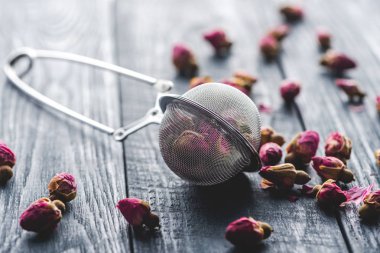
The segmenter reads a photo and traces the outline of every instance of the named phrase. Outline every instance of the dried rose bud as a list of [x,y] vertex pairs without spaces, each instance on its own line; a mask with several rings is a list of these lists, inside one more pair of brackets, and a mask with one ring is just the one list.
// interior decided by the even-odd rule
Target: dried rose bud
[[286,20],[286,21],[291,22],[299,21],[299,20],[303,19],[304,14],[303,10],[301,6],[293,5],[286,5],[280,8],[280,12]]
[[289,80],[285,80],[281,83],[280,88],[280,92],[283,99],[288,103],[293,102],[296,96],[300,93],[301,87],[300,83],[296,81]]
[[265,179],[273,183],[279,188],[290,189],[296,184],[302,185],[307,183],[311,178],[306,172],[302,171],[296,170],[293,164],[286,163],[282,164],[273,166],[267,166],[260,169],[259,175]]
[[260,158],[264,165],[274,165],[278,163],[281,160],[282,156],[282,152],[281,148],[278,144],[271,142],[269,143],[267,143],[262,146],[261,147],[259,153]]
[[265,145],[264,144],[269,142],[273,142],[281,146],[285,143],[285,138],[280,134],[276,132],[273,128],[269,127],[262,127],[261,130],[261,145]]
[[25,211],[21,214],[19,222],[21,227],[25,230],[34,232],[38,233],[49,232],[55,229],[57,225],[60,221],[62,216],[61,211],[57,207],[50,199],[46,198],[41,198],[32,203]]
[[4,142],[0,141],[0,185],[4,184],[13,176],[13,172],[12,169],[16,162],[16,157],[12,150],[7,146]]
[[252,86],[257,82],[257,78],[255,76],[251,75],[250,74],[243,71],[238,71],[234,73],[234,75],[233,79],[235,83],[245,88],[250,91],[251,91]]
[[319,144],[319,136],[317,132],[310,130],[299,133],[295,136],[291,142],[287,146],[286,150],[288,154],[285,158],[285,162],[292,163],[296,165],[308,164],[315,155]]
[[250,90],[246,88],[243,86],[242,86],[234,80],[230,80],[226,79],[224,80],[222,80],[221,83],[228,85],[232,87],[236,88],[245,94],[248,95],[250,94]]
[[260,41],[259,45],[261,52],[266,59],[269,60],[276,58],[279,52],[279,44],[277,40],[273,37],[268,35],[263,38]]
[[376,149],[378,150],[375,150],[374,154],[376,162],[377,165],[380,166],[380,149]]
[[274,38],[278,41],[280,41],[282,40],[288,35],[289,31],[289,26],[284,24],[283,24],[271,29],[268,33],[268,35],[273,37]]
[[320,46],[321,49],[326,50],[330,48],[331,46],[331,35],[326,29],[320,28],[317,31],[317,36],[318,42]]
[[346,55],[342,53],[335,52],[330,50],[325,53],[322,57],[320,61],[320,64],[333,71],[337,73],[340,73],[346,70],[356,68],[357,65],[355,61]]
[[77,187],[74,176],[68,173],[63,172],[56,175],[52,178],[48,186],[48,189],[50,194],[49,198],[53,200],[58,199],[64,202],[68,202],[72,200],[76,197],[77,191]]
[[194,77],[198,71],[198,65],[197,65],[195,57],[191,50],[185,45],[181,44],[176,44],[173,48],[172,59],[173,63],[175,66],[179,74],[185,77]]
[[248,248],[254,247],[263,240],[269,237],[273,231],[272,227],[268,224],[263,222],[257,221],[250,217],[243,217],[239,219],[232,222],[228,225],[226,229],[225,238],[237,247]]
[[336,85],[342,90],[346,93],[349,98],[350,101],[355,101],[356,98],[358,102],[362,102],[363,99],[366,95],[367,94],[363,91],[361,89],[358,84],[355,80],[347,79],[336,79]]
[[359,214],[360,218],[367,220],[375,218],[380,216],[380,190],[374,192],[372,192],[366,195],[364,198],[362,206],[359,209]]
[[205,77],[193,77],[190,81],[189,83],[190,89],[205,83],[208,83],[213,81],[211,77],[207,76],[203,76]]
[[193,131],[187,130],[186,130],[174,141],[173,146],[173,147],[184,159],[195,162],[197,159],[199,162],[199,157],[205,157],[210,152],[211,148],[204,135],[201,134]]
[[378,113],[380,113],[380,96],[377,96],[376,99],[376,108]]
[[316,188],[319,188],[318,192],[316,195],[317,202],[323,205],[330,207],[337,207],[348,200],[346,195],[344,191],[337,185],[336,185],[334,180],[330,179],[324,183],[320,186],[316,186]]
[[153,229],[159,226],[159,217],[155,214],[151,213],[151,208],[147,202],[140,199],[134,198],[126,198],[119,201],[116,207],[118,208],[128,223],[135,227],[145,226],[149,228],[149,229]]
[[325,179],[332,179],[336,181],[340,181],[344,183],[349,183],[353,181],[354,179],[353,173],[346,166],[341,160],[335,157],[325,156],[327,157],[313,157],[312,160],[312,165],[315,170],[318,174],[321,177]]
[[217,56],[224,57],[228,55],[232,46],[232,43],[228,38],[226,34],[223,30],[219,29],[216,29],[211,31],[204,34],[204,39],[208,41],[213,47]]
[[325,148],[325,152],[326,156],[331,156],[336,157],[343,161],[346,164],[346,160],[350,159],[351,152],[352,148],[352,143],[351,139],[344,135],[338,132],[332,132],[328,137],[326,141]]

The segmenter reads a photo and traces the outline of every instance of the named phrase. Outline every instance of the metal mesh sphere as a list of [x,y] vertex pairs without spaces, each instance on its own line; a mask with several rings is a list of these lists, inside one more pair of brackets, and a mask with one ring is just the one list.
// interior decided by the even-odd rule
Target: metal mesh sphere
[[200,185],[212,185],[226,181],[244,170],[257,170],[260,166],[260,160],[257,153],[260,143],[260,117],[257,109],[251,99],[235,88],[222,84],[213,83],[201,85],[187,92],[182,96],[172,100],[166,105],[165,112],[159,131],[159,142],[162,155],[169,168],[180,177],[192,183]]

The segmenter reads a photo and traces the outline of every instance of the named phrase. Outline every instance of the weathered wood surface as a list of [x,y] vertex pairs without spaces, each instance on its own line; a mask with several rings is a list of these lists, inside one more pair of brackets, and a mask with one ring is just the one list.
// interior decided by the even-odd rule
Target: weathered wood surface
[[[37,106],[7,83],[1,72],[0,93],[0,136],[19,154],[14,179],[0,189],[0,252],[240,252],[224,239],[224,229],[229,222],[242,216],[250,216],[270,223],[276,229],[272,236],[254,251],[263,252],[375,252],[379,250],[379,224],[365,225],[358,220],[355,207],[350,206],[347,211],[331,215],[319,209],[312,199],[302,198],[294,203],[259,189],[260,177],[256,174],[244,174],[225,184],[211,187],[197,187],[186,183],[173,174],[163,162],[158,148],[158,126],[150,126],[132,135],[122,144],[114,142],[110,137]],[[122,0],[108,1],[75,1],[53,2],[25,1],[1,1],[0,17],[1,23],[0,58],[2,62],[11,49],[24,45],[79,53],[112,62],[153,76],[174,80],[176,84],[174,92],[180,94],[187,91],[189,82],[176,76],[170,61],[171,47],[175,42],[184,42],[194,49],[204,75],[211,75],[216,81],[231,76],[235,70],[245,70],[258,76],[260,81],[254,88],[252,97],[255,102],[270,104],[275,110],[270,114],[262,114],[263,125],[270,125],[290,139],[295,133],[304,129],[301,119],[305,120],[305,128],[319,131],[322,138],[319,154],[323,152],[324,138],[333,130],[343,131],[354,140],[353,155],[349,163],[358,179],[354,184],[365,185],[373,182],[379,188],[379,171],[374,162],[372,151],[380,146],[378,119],[373,102],[380,76],[376,73],[380,52],[377,45],[380,37],[378,32],[380,4],[373,1],[303,1],[307,16],[306,21],[295,26],[290,37],[285,40],[283,53],[279,63],[266,64],[261,58],[257,49],[258,40],[267,29],[281,22],[276,9],[282,1],[255,0],[187,1],[166,0],[160,1]],[[140,83],[82,66],[48,62],[38,64],[26,78],[38,89],[68,106],[111,126],[125,125],[144,114],[154,103],[156,93],[152,88]],[[42,238],[20,230],[17,219],[30,202],[47,194],[47,183],[54,174],[61,171],[69,171],[75,174],[79,185],[78,198],[72,202],[57,231],[48,238]],[[336,88],[331,77],[318,66],[319,55],[314,32],[317,25],[324,25],[331,29],[335,36],[334,46],[358,58],[360,68],[351,74],[362,83],[369,95],[365,103],[365,110],[359,113],[351,111],[345,103],[345,97]],[[126,196],[147,199],[161,219],[161,230],[153,235],[134,233],[114,207],[117,201]],[[233,53],[228,59],[220,60],[214,58],[210,47],[203,40],[200,34],[213,27],[224,27],[235,43]],[[304,85],[298,104],[302,115],[297,115],[294,107],[287,108],[282,102],[278,93],[279,82],[286,77],[298,78]],[[317,176],[309,169],[315,183],[320,182]]]

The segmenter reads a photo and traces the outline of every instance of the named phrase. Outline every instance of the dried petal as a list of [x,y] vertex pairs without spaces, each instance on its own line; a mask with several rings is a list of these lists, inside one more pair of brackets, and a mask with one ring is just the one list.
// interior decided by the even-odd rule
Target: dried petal
[[376,149],[378,150],[375,150],[374,154],[376,163],[379,167],[380,165],[380,149]]
[[380,216],[380,190],[379,190],[367,194],[364,199],[363,204],[359,209],[359,214],[360,218],[368,220],[368,219],[372,219]]
[[351,139],[344,135],[338,132],[332,132],[328,137],[326,141],[325,148],[325,152],[326,156],[331,156],[336,157],[343,161],[346,164],[346,160],[350,159],[351,152],[352,150],[352,143]]
[[293,139],[288,145],[286,149],[287,153],[288,153],[285,159],[285,163],[286,162],[292,163],[296,165],[308,164],[315,155],[318,147],[319,141],[319,136],[317,132],[310,130],[299,133]]
[[300,93],[301,87],[300,83],[296,81],[288,80],[286,80],[282,82],[280,86],[280,92],[283,99],[288,103],[294,101],[295,97]]
[[323,28],[319,28],[317,31],[317,37],[319,44],[321,48],[321,49],[326,50],[330,48],[331,46],[331,34],[327,30]]
[[282,152],[281,148],[278,144],[271,142],[269,143],[267,143],[262,146],[261,147],[259,153],[260,158],[264,165],[274,165],[278,163],[281,160],[282,156]]
[[26,230],[38,233],[49,232],[55,229],[57,225],[60,221],[62,216],[61,211],[57,207],[50,199],[46,198],[41,198],[32,203],[25,211],[21,214],[19,222],[21,227]]
[[274,166],[268,166],[264,167],[259,171],[259,175],[265,179],[273,183],[279,188],[290,189],[296,184],[301,184],[299,185],[306,184],[311,179],[309,175],[305,172],[296,170],[293,164],[287,163]]
[[224,57],[228,55],[232,46],[232,43],[227,36],[225,32],[221,29],[216,29],[211,31],[204,34],[204,39],[208,41],[211,44],[215,51],[215,54],[218,56]]
[[282,24],[272,29],[268,32],[268,35],[273,37],[274,38],[278,41],[280,41],[282,40],[288,35],[289,31],[289,26],[284,24]]
[[313,157],[312,160],[312,165],[315,170],[318,174],[320,176],[325,179],[332,179],[336,181],[340,181],[344,183],[349,183],[353,181],[354,180],[353,175],[353,174],[340,159],[334,157],[330,157],[329,156],[325,157]]
[[227,226],[226,231],[225,238],[229,241],[236,246],[245,248],[246,247],[250,247],[248,248],[254,247],[264,239],[269,237],[273,231],[272,227],[268,224],[263,222],[257,221],[250,217],[243,217],[234,221]]
[[337,207],[346,201],[347,201],[347,197],[344,191],[337,185],[336,185],[334,180],[330,179],[323,183],[319,191],[316,196],[317,202],[328,207]]
[[263,38],[260,41],[259,45],[261,52],[266,59],[269,60],[276,58],[279,52],[279,44],[277,40],[272,36],[268,36],[268,35]]
[[299,20],[303,19],[304,14],[303,10],[301,6],[293,5],[285,5],[280,8],[280,12],[286,20],[286,21],[291,22],[299,21]]
[[50,194],[49,198],[53,200],[58,199],[64,202],[68,202],[72,200],[76,197],[77,191],[77,185],[74,176],[68,173],[63,172],[56,175],[52,178],[48,186],[48,189]]
[[346,70],[356,68],[357,65],[355,61],[346,55],[342,53],[335,52],[330,50],[323,55],[320,61],[320,64],[333,71],[337,73],[340,73]]
[[190,80],[189,85],[190,89],[200,85],[203,84],[213,82],[212,78],[208,76],[203,76],[205,77],[194,77]]
[[356,81],[348,79],[336,79],[336,84],[340,89],[344,91],[349,98],[350,101],[355,101],[356,98],[358,102],[362,102],[362,100],[366,95],[367,94],[363,91],[361,89]]
[[185,77],[194,77],[198,71],[198,65],[197,65],[195,57],[191,50],[185,45],[183,44],[176,44],[173,48],[172,59],[173,63],[177,70],[179,74]]
[[272,142],[276,143],[280,146],[282,146],[285,142],[285,138],[280,134],[270,127],[262,127],[261,130],[261,145],[264,145],[265,143]]
[[360,187],[356,186],[346,191],[345,192],[345,193],[347,197],[347,201],[341,204],[341,206],[345,206],[347,204],[352,202],[357,206],[361,203],[362,203],[366,195],[370,193],[373,187],[373,184],[372,184],[367,187]]

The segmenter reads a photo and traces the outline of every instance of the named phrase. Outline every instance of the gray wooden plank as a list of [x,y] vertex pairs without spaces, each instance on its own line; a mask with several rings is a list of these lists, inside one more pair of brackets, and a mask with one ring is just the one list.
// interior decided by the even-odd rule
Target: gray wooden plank
[[[123,165],[122,145],[116,142],[109,136],[70,120],[66,119],[35,105],[26,97],[6,83],[4,75],[1,71],[0,94],[0,138],[6,141],[16,153],[18,161],[14,169],[14,176],[8,184],[0,189],[0,252],[129,252],[127,225],[115,207],[117,201],[126,196],[126,186]],[[1,23],[0,57],[2,63],[11,49],[23,46],[60,50],[78,53],[114,62],[113,18],[114,6],[113,1],[43,1],[1,1],[0,17]],[[39,62],[26,79],[40,91],[70,107],[111,126],[120,126],[119,92],[117,79],[114,75],[77,65],[49,62]],[[47,185],[51,177],[62,171],[72,172],[75,176],[78,184],[78,196],[69,207],[56,231],[46,239],[22,230],[18,224],[18,219],[23,210],[33,201],[48,194]]]
[[[343,252],[347,250],[335,218],[324,215],[315,205],[312,199],[301,199],[295,203],[273,196],[259,189],[260,177],[256,174],[245,174],[226,184],[212,187],[197,187],[186,183],[174,175],[163,162],[158,148],[158,126],[150,126],[129,137],[124,143],[126,160],[129,196],[147,199],[161,218],[162,229],[152,236],[143,236],[137,233],[133,233],[133,247],[135,252],[238,252],[224,238],[224,230],[228,223],[241,216],[249,215],[272,224],[276,232],[265,243],[258,247],[256,251],[269,252]],[[187,81],[176,77],[170,61],[171,47],[174,42],[184,42],[193,48],[201,67],[201,74],[208,74],[218,79],[229,76],[237,69],[243,69],[259,76],[260,81],[254,89],[253,101],[271,104],[275,110],[273,114],[263,114],[263,125],[270,125],[286,135],[289,140],[296,132],[301,131],[301,126],[294,110],[284,107],[277,90],[282,77],[276,65],[263,63],[257,48],[258,41],[268,28],[277,24],[277,6],[267,1],[181,1],[150,1],[131,0],[117,2],[117,39],[120,65],[162,78],[175,79],[176,86],[175,92],[182,93],[187,90]],[[155,90],[135,82],[122,80],[123,120],[125,124],[141,116],[154,102]],[[213,58],[211,49],[201,38],[202,32],[213,27],[224,27],[235,43],[232,56],[223,62]]]
[[[376,71],[380,57],[378,44],[380,37],[378,31],[380,24],[378,13],[380,9],[379,3],[375,1],[317,1],[312,0],[304,2],[307,17],[304,23],[298,25],[289,40],[285,42],[284,66],[288,75],[298,77],[304,84],[304,90],[300,98],[301,108],[307,127],[318,131],[324,140],[330,132],[338,130],[347,134],[353,140],[353,153],[348,165],[355,172],[356,182],[349,185],[367,185],[371,183],[375,183],[375,189],[379,189],[379,170],[374,161],[373,151],[380,146],[378,117],[375,106],[375,96],[380,94],[379,86],[380,76]],[[344,94],[338,90],[334,83],[334,78],[318,65],[319,54],[315,38],[315,28],[321,25],[327,27],[333,34],[333,47],[348,54],[357,59],[359,66],[357,70],[349,72],[346,76],[358,80],[368,95],[365,101],[363,111],[357,112],[350,107]],[[350,205],[342,215],[342,225],[349,241],[350,246],[353,252],[378,252],[380,247],[379,232],[380,232],[378,224],[365,224],[358,219],[357,208]]]

